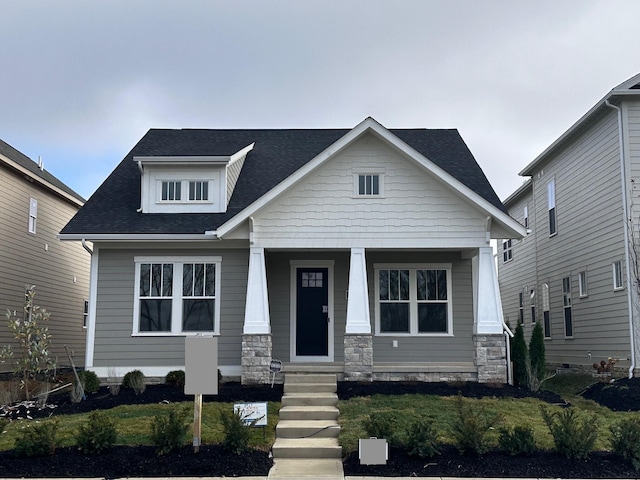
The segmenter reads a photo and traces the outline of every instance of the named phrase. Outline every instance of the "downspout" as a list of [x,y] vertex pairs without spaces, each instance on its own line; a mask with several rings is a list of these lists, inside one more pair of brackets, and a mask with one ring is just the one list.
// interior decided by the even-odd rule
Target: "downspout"
[[[137,165],[141,175],[141,192],[143,189],[143,185],[142,185],[144,178],[144,171],[141,160],[137,160]],[[137,213],[141,213],[142,211],[142,197],[141,199],[141,203],[140,208],[136,210]]]
[[82,247],[91,255],[93,255],[93,251],[87,246],[86,241],[84,238],[81,241]]
[[629,251],[629,225],[626,223],[631,220],[628,217],[627,184],[624,154],[623,129],[622,126],[623,120],[622,115],[622,111],[618,106],[611,104],[607,98],[605,101],[606,106],[617,110],[618,122],[620,168],[621,175],[624,230],[625,254],[625,261],[627,273],[627,278],[626,280],[628,292],[629,325],[630,333],[631,364],[628,371],[628,377],[632,379],[635,366],[635,343],[634,336],[632,291],[631,270]]

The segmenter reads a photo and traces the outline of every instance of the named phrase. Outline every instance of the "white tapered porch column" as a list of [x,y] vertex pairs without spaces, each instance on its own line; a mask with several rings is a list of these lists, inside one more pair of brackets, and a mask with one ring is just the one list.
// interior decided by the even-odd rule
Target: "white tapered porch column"
[[370,317],[365,248],[351,248],[346,324],[344,340],[344,379],[353,381],[372,380],[373,358],[373,349]]
[[269,383],[269,366],[272,354],[272,345],[268,298],[265,256],[264,248],[256,247],[250,247],[246,300],[242,342],[242,383]]
[[492,247],[483,247],[478,249],[478,255],[473,260],[474,312],[474,331],[473,340],[475,349],[474,362],[478,369],[478,381],[482,383],[493,382],[507,383],[507,376],[506,339],[503,333],[503,314],[496,267]]

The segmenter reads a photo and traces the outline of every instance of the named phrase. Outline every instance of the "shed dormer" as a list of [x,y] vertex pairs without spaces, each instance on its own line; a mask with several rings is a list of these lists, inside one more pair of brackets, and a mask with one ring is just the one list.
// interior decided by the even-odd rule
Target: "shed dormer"
[[137,163],[141,174],[141,213],[221,213],[225,212],[248,152],[252,150],[254,143],[232,155],[192,156],[136,156],[132,159]]

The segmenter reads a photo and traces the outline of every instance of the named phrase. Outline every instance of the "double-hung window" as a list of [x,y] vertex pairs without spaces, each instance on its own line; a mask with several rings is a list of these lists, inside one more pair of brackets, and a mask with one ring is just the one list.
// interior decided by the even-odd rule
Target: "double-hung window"
[[543,330],[545,338],[551,338],[551,330],[550,307],[550,303],[549,284],[545,282],[542,287],[542,293],[543,315]]
[[439,264],[435,265],[375,265],[376,285],[376,304],[377,334],[435,335],[452,335],[451,268],[450,264]]
[[564,315],[565,333],[565,337],[573,337],[573,329],[572,310],[571,287],[571,276],[563,277],[562,284],[563,282],[563,301]]
[[524,325],[524,292],[519,292],[519,310],[518,314],[519,318],[519,325]]
[[623,280],[622,265],[622,261],[617,261],[613,263],[613,286],[614,290],[619,290],[624,288]]
[[30,197],[29,210],[28,232],[32,234],[36,234],[37,214],[38,203],[36,199]]
[[219,333],[219,291],[220,287],[219,274],[221,261],[221,257],[135,257],[135,279],[134,334],[157,335],[177,335],[198,332]]
[[503,241],[503,262],[505,263],[511,261],[513,258],[512,239],[508,239],[508,240]]
[[579,297],[587,297],[588,295],[587,282],[587,272],[585,271],[579,271],[578,275]]
[[557,233],[556,214],[556,205],[555,184],[555,180],[551,180],[547,185],[548,209],[549,236],[553,236]]

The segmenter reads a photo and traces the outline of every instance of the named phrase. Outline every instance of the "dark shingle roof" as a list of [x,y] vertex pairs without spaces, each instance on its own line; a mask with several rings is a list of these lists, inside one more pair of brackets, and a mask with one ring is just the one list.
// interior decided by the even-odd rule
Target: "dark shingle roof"
[[41,170],[36,162],[31,159],[5,142],[0,139],[0,154],[10,159],[30,172],[35,177],[37,177],[61,190],[77,199],[79,201],[84,203],[85,199],[46,170]]
[[[152,129],[135,146],[63,230],[62,234],[196,234],[216,229],[291,175],[321,152],[350,131],[346,129],[249,130],[215,130],[193,129],[178,130]],[[144,214],[136,212],[140,205],[140,173],[133,159],[134,156],[169,156],[230,155],[255,142],[255,148],[248,154],[226,212],[214,214]],[[503,212],[506,211],[464,142],[456,130],[394,129],[388,130],[421,153]]]

